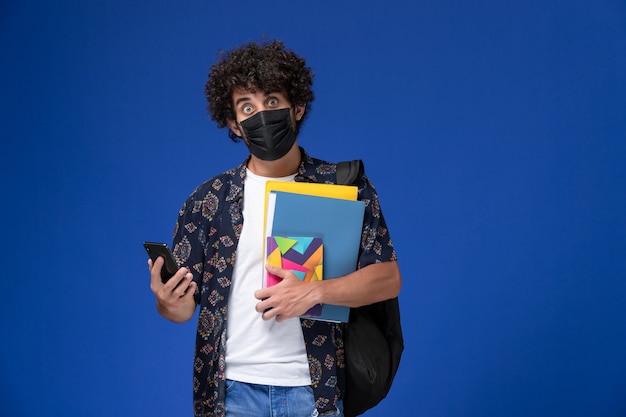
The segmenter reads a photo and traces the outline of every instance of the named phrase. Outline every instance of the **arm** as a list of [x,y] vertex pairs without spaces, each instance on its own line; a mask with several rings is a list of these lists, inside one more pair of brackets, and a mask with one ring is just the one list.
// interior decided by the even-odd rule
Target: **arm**
[[149,259],[148,264],[151,275],[151,283],[150,287],[156,298],[157,311],[165,318],[174,322],[180,323],[188,321],[194,314],[196,305],[194,295],[197,285],[192,279],[193,277],[188,268],[184,267],[179,269],[177,273],[163,285],[160,274],[164,261],[162,257],[159,257],[154,264]]
[[[185,224],[193,224],[198,220],[194,218],[195,213],[192,208],[196,205],[198,191],[203,186],[199,186],[186,200],[179,211],[177,220],[174,229],[172,244],[172,252],[178,264],[183,265],[172,278],[163,284],[160,278],[160,272],[165,260],[159,258],[153,263],[148,261],[151,274],[151,290],[155,294],[157,310],[161,316],[173,322],[180,323],[190,320],[194,315],[196,306],[199,302],[198,291],[201,282],[200,278],[203,260],[203,249],[197,245],[188,245],[189,240],[196,241],[199,228],[188,231]],[[199,199],[203,198],[204,194],[200,193]]]
[[393,298],[398,296],[401,286],[401,275],[396,261],[389,261],[369,265],[339,279],[334,279],[323,281],[317,281],[321,285],[316,285],[312,292],[312,298],[317,299],[316,303],[322,303],[358,307]]
[[300,280],[290,271],[277,267],[267,266],[268,271],[284,280],[278,284],[255,292],[255,297],[261,301],[257,303],[256,310],[263,313],[263,318],[268,320],[274,317],[279,321],[298,316],[303,314],[314,305],[321,303],[357,307],[396,297],[399,293],[401,285],[401,275],[396,261],[387,261],[366,266],[340,278],[306,283]]

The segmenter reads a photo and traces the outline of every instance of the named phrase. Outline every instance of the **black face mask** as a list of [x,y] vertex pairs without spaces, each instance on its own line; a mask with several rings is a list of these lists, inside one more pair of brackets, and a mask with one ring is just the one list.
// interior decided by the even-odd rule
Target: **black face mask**
[[292,127],[290,109],[285,107],[285,109],[260,111],[249,118],[239,123],[245,135],[247,141],[247,145],[251,154],[262,160],[271,161],[276,160],[287,154],[294,144],[296,140],[296,135]]

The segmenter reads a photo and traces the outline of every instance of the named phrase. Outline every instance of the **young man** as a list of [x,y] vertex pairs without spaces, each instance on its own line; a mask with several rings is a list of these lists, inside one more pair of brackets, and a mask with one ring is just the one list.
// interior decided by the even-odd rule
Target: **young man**
[[283,280],[279,284],[261,290],[263,271],[263,208],[265,184],[268,180],[336,183],[336,165],[310,157],[298,144],[297,134],[308,113],[313,97],[312,72],[303,59],[285,48],[280,41],[260,45],[252,43],[227,53],[211,69],[205,91],[211,115],[220,127],[228,127],[231,139],[245,142],[251,154],[242,164],[201,184],[182,205],[174,233],[173,252],[182,268],[165,284],[160,283],[161,258],[150,264],[151,288],[156,296],[158,312],[164,317],[175,322],[186,322],[199,309],[193,380],[195,416],[293,416],[342,415],[345,368],[343,353],[342,324],[298,319],[313,306],[320,303],[358,307],[398,296],[401,278],[393,248],[374,188],[365,174],[358,181],[359,199],[367,202],[357,271],[336,279],[305,283],[289,271],[275,267],[266,268]]

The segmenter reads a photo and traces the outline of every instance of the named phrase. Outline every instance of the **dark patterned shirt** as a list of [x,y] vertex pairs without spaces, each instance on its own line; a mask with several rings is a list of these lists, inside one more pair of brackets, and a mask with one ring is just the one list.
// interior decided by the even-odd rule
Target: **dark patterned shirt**
[[[247,161],[203,183],[192,193],[180,210],[173,238],[173,252],[179,264],[190,268],[198,287],[195,297],[199,310],[194,365],[193,386],[194,416],[221,417],[225,415],[224,403],[225,395],[225,354],[228,302],[238,242],[243,224],[242,205]],[[317,408],[321,416],[336,412],[337,400],[343,397],[345,366],[343,350],[343,324],[301,319],[301,323],[307,352],[312,383]],[[391,242],[375,190],[366,175],[358,180],[358,199],[366,203],[358,267],[385,261],[396,260],[396,255]],[[311,157],[301,148],[302,161],[294,181],[325,183],[336,183],[336,164],[322,161]]]

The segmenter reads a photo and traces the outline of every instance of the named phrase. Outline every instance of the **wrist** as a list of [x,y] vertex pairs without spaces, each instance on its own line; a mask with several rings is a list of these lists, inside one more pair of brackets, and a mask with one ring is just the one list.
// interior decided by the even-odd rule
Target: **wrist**
[[195,302],[191,305],[186,304],[182,304],[177,306],[167,306],[158,300],[157,299],[156,305],[158,313],[163,317],[173,322],[178,323],[182,323],[188,321],[192,317],[195,310]]
[[311,285],[311,289],[310,293],[312,305],[324,304],[326,299],[325,294],[326,281],[321,280],[319,281],[315,281],[310,283]]

